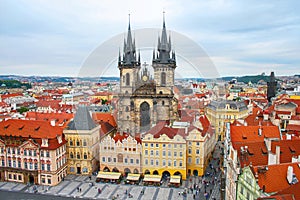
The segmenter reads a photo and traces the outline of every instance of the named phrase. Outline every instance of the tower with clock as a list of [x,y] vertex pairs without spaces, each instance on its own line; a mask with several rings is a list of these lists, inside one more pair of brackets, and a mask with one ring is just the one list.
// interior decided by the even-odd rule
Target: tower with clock
[[121,134],[126,133],[133,135],[147,132],[151,127],[155,125],[160,121],[167,121],[172,122],[178,118],[178,102],[173,93],[175,69],[176,69],[176,62],[175,53],[172,49],[170,36],[168,39],[165,22],[163,18],[163,27],[161,37],[158,38],[158,43],[157,50],[153,50],[153,58],[152,62],[153,72],[153,79],[148,69],[148,65],[144,63],[141,68],[140,54],[136,55],[135,41],[132,37],[130,23],[128,29],[127,38],[124,42],[124,46],[122,55],[119,53],[118,67],[120,71],[120,90],[118,95],[119,97],[117,109],[118,109],[117,119],[118,123],[118,130]]

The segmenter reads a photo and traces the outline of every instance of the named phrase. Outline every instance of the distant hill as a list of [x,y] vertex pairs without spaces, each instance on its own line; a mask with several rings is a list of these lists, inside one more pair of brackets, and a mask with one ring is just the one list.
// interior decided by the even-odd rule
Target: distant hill
[[256,83],[261,80],[266,81],[264,82],[268,82],[270,79],[270,77],[268,76],[260,75],[256,75],[252,76],[248,75],[249,76],[233,77],[223,77],[221,78],[225,81],[229,81],[235,78],[239,82],[249,83],[250,80],[252,83]]

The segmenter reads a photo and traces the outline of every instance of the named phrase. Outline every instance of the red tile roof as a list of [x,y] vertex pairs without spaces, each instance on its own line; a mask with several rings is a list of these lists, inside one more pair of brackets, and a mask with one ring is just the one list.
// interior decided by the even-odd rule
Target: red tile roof
[[102,137],[107,134],[113,131],[114,129],[115,131],[115,127],[113,127],[110,123],[106,122],[100,122],[100,137]]
[[[237,150],[238,155],[238,159],[241,167],[249,166],[251,162],[252,166],[265,165],[269,164],[268,163],[268,152],[265,143],[262,141],[259,142],[236,142],[232,143],[234,149]],[[243,152],[241,149],[242,146]]]
[[296,200],[296,197],[295,199],[294,194],[290,193],[292,194],[280,194],[274,195],[267,197],[261,197],[256,200]]
[[38,120],[49,121],[55,120],[55,124],[56,126],[63,125],[64,128],[70,120],[74,117],[74,114],[68,113],[49,113],[31,112],[27,112],[25,118],[31,120]]
[[269,165],[267,170],[259,170],[265,167],[263,166],[254,166],[252,167],[252,171],[255,176],[257,176],[258,182],[258,184],[261,189],[265,188],[265,192],[270,193],[277,192],[286,189],[290,187],[290,185],[287,180],[287,171],[289,166],[293,166],[293,172],[296,176],[299,181],[300,179],[300,169],[298,163],[286,163],[282,164],[274,165]]
[[[113,138],[116,143],[118,142],[118,141],[122,143],[124,139],[128,138],[129,136],[129,134],[125,133],[122,134],[122,135],[119,133],[117,133]],[[136,140],[138,144],[141,144],[142,142],[140,138],[138,137],[134,137],[135,141]]]
[[298,157],[299,154],[300,156],[300,140],[282,140],[278,141],[272,141],[271,145],[271,149],[272,153],[276,154],[276,146],[280,146],[280,163],[285,163],[292,162],[292,157]]
[[[289,185],[291,186],[289,187],[288,188],[281,191],[276,194],[276,198],[277,196],[281,197],[282,196],[287,198],[281,198],[282,200],[291,199],[296,200],[300,199],[300,182],[297,183],[293,185]],[[293,196],[293,198],[290,197]]]
[[14,136],[18,136],[36,138],[56,138],[57,135],[62,135],[63,133],[63,129],[59,127],[55,126],[51,126],[49,122],[46,121],[30,120],[8,119],[10,120],[0,122],[0,135],[4,136],[5,135],[10,136],[10,135]]
[[92,114],[92,118],[98,123],[102,122],[106,122],[110,123],[113,127],[116,127],[117,126],[114,116],[110,113],[99,112],[95,112]]
[[58,100],[39,100],[36,104],[37,107],[49,107],[53,109],[59,110],[60,109],[60,105],[58,104],[62,101]]
[[185,130],[186,129],[180,128],[182,129],[167,127],[169,126],[165,126],[166,124],[166,122],[160,122],[155,125],[157,126],[152,127],[149,131],[149,133],[153,135],[154,138],[158,138],[162,135],[164,134],[168,136],[171,139],[173,139],[177,134],[185,138],[186,137]]
[[[280,140],[280,132],[278,127],[276,126],[236,126],[230,125],[230,130],[231,141],[233,142],[252,141],[264,141],[264,138],[279,138]],[[259,129],[261,129],[261,135],[259,135]]]

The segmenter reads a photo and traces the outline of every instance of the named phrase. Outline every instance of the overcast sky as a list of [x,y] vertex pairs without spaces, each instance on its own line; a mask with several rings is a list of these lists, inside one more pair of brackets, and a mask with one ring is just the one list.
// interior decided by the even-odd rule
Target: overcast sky
[[[143,47],[142,37],[138,38],[139,30],[150,28],[157,29],[162,27],[162,14],[165,9],[167,29],[178,33],[195,42],[208,56],[220,76],[260,74],[264,72],[269,75],[272,70],[277,75],[292,75],[300,73],[300,0],[294,0],[208,0],[163,1],[159,0],[146,1],[136,0],[131,1],[95,0],[82,1],[76,0],[71,1],[63,0],[41,1],[35,0],[0,0],[0,74],[35,75],[49,75],[78,76],[84,65],[91,54],[104,43],[119,35],[123,38],[128,26],[128,12],[131,17],[131,27],[136,34],[137,48],[154,48],[157,44],[157,39],[153,40],[153,45]],[[190,70],[186,70],[189,64],[179,61],[176,71],[181,77],[197,76]],[[173,41],[175,50],[187,55],[189,51],[195,51],[194,48],[181,48]],[[107,75],[119,75],[116,63],[110,63],[108,67],[113,69]],[[112,48],[107,56],[114,56],[109,60],[114,60],[118,55],[118,47]],[[142,61],[150,62],[151,51],[142,53]],[[122,42],[118,45],[122,48]]]

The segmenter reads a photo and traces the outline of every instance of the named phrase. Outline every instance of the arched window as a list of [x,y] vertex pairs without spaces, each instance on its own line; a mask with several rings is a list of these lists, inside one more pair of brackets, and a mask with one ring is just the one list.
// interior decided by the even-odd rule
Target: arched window
[[129,86],[130,84],[130,74],[128,73],[126,73],[126,86]]
[[161,85],[166,85],[166,74],[167,73],[163,72],[161,74]]

